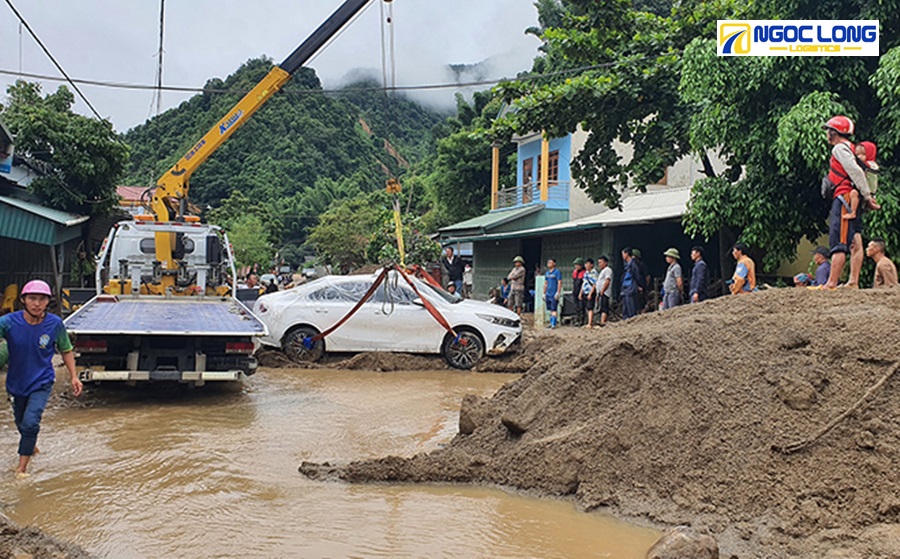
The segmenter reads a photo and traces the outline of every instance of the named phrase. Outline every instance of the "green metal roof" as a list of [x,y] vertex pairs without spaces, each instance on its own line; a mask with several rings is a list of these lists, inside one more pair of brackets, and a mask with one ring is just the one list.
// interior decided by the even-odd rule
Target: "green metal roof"
[[80,216],[45,207],[34,203],[7,196],[0,196],[0,236],[50,246],[62,243],[78,236],[80,232],[78,228],[72,228],[88,220],[88,216]]
[[450,233],[473,230],[484,232],[509,222],[537,212],[544,208],[544,204],[535,204],[527,206],[500,210],[495,210],[483,215],[461,222],[440,229],[440,233]]

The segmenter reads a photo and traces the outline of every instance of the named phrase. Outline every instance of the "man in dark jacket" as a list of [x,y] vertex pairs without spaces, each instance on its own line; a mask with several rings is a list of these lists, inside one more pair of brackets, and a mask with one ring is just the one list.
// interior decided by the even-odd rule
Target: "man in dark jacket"
[[639,295],[640,273],[634,258],[632,249],[627,247],[622,250],[622,256],[624,267],[623,279],[621,287],[622,309],[622,313],[623,319],[627,319],[637,315]]
[[460,258],[454,254],[454,248],[447,246],[445,253],[446,255],[440,260],[443,267],[447,272],[449,281],[455,285],[456,292],[461,294],[463,287],[463,280],[464,264]]
[[703,258],[705,249],[701,246],[696,246],[692,248],[691,255],[694,265],[691,273],[689,298],[691,303],[698,303],[708,298],[709,282],[709,273],[707,265]]

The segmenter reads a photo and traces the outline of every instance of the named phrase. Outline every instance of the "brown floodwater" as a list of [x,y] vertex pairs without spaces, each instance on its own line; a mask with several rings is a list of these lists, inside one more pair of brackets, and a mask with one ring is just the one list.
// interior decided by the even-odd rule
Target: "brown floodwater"
[[[199,390],[158,391],[95,389],[82,397],[90,407],[49,409],[45,415],[39,445],[43,452],[32,461],[32,476],[25,481],[13,481],[10,471],[0,477],[1,510],[18,523],[39,526],[50,534],[78,544],[96,554],[111,558],[329,557],[594,558],[642,559],[660,533],[603,516],[577,512],[571,502],[532,498],[484,487],[352,485],[308,480],[296,471],[301,461],[343,461],[394,454],[407,455],[436,448],[455,436],[460,399],[468,392],[487,396],[516,376],[451,372],[384,373],[263,369],[241,387],[209,387]],[[18,437],[7,405],[0,412],[0,449],[12,469]]]

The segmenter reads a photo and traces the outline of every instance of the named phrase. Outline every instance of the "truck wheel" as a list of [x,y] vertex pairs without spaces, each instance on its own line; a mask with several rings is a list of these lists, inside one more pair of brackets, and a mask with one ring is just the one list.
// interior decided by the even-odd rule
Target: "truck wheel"
[[484,344],[479,336],[476,332],[469,330],[460,330],[458,333],[458,340],[451,335],[447,335],[443,343],[442,353],[447,363],[454,368],[467,370],[472,368],[484,356]]
[[325,349],[325,345],[324,340],[319,340],[313,343],[309,349],[303,340],[316,336],[319,332],[312,328],[303,326],[291,330],[284,338],[282,344],[282,348],[287,357],[296,362],[301,363],[317,362],[324,355]]

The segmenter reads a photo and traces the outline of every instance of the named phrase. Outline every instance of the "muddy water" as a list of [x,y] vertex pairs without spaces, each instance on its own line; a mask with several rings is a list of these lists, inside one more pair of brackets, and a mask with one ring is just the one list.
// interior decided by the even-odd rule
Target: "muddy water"
[[[465,393],[489,395],[514,376],[448,372],[406,373],[264,370],[240,388],[151,393],[128,390],[96,390],[85,396],[91,408],[47,410],[40,445],[43,453],[34,459],[31,479],[15,482],[8,473],[0,477],[0,505],[15,522],[35,525],[100,555],[116,559],[168,557],[451,557],[566,558],[589,557],[642,558],[659,534],[598,515],[577,513],[571,503],[527,498],[492,489],[451,486],[356,486],[309,481],[296,471],[301,460],[344,460],[393,454],[405,455],[435,448],[454,436],[459,403]],[[17,438],[7,405],[0,414],[0,450],[12,466]]]

